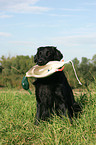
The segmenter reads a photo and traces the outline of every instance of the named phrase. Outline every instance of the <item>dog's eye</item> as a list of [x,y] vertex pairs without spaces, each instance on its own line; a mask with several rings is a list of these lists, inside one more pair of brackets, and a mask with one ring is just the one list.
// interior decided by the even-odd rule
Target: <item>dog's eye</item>
[[39,54],[39,56],[43,53],[40,51]]
[[46,56],[50,56],[50,51],[47,51],[46,54]]

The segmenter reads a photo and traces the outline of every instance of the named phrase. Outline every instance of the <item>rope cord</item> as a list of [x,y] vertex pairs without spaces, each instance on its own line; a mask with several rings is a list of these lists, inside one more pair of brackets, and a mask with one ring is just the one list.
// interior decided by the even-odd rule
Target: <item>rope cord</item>
[[67,62],[65,63],[71,62],[75,75],[76,78],[80,85],[82,85],[82,84],[79,79],[76,72],[73,62],[70,60]]

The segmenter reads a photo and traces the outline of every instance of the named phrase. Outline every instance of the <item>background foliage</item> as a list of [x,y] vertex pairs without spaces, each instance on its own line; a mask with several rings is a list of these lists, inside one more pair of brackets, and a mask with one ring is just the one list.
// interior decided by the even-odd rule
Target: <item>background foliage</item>
[[[16,87],[21,88],[21,83],[22,79],[25,74],[31,67],[35,65],[34,61],[34,57],[32,55],[31,57],[27,56],[23,56],[9,57],[7,58],[3,56],[0,59],[0,66],[3,68],[2,71],[0,69],[0,86],[4,86],[12,88]],[[84,85],[84,86],[88,86],[89,84],[94,82],[96,77],[96,54],[91,58],[93,59],[87,59],[86,57],[82,57],[81,63],[77,58],[75,58],[73,59],[73,63],[74,63],[76,71],[80,80]],[[73,88],[77,88],[80,87],[80,86],[77,81],[74,74],[71,64],[69,63],[70,64],[66,64],[65,67],[64,71],[70,84]],[[34,79],[30,80],[33,81],[33,80]]]
[[[73,118],[73,123],[72,125],[67,117],[63,117],[63,119],[62,119],[55,115],[54,115],[52,119],[51,117],[49,122],[40,122],[39,126],[34,125],[36,110],[36,101],[34,93],[34,88],[31,95],[25,91],[20,89],[19,91],[16,89],[11,89],[14,88],[21,88],[21,83],[22,79],[25,74],[31,67],[35,65],[34,63],[33,56],[29,57],[30,56],[18,56],[10,58],[11,57],[5,58],[3,55],[0,60],[0,86],[2,87],[4,86],[9,88],[1,89],[0,90],[0,111],[1,115],[0,117],[1,121],[0,132],[0,144],[12,144],[12,145],[16,144],[20,145],[27,144],[39,145],[37,144],[45,145],[43,144],[63,145],[61,144],[69,145],[73,145],[71,144],[78,145],[91,145],[96,144],[96,135],[95,137],[96,131],[96,122],[94,118],[96,118],[96,62],[96,55],[95,55],[91,58],[93,59],[88,59],[85,57],[82,58],[81,62],[76,58],[73,59],[74,64],[79,78],[83,85],[86,89],[74,89],[74,95],[77,102],[81,104],[82,110],[81,114],[79,114],[77,119]],[[80,87],[75,77],[71,64],[66,64],[65,67],[64,71],[70,84],[73,88],[77,88]],[[30,82],[34,81],[32,78]]]

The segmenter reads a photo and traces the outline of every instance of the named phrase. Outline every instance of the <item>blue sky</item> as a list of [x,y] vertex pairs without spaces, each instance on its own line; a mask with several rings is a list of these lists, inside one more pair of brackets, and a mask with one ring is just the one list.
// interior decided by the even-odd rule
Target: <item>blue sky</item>
[[30,56],[35,54],[37,50],[38,47],[43,46],[49,45],[56,46],[63,54],[66,61],[70,59],[72,59],[76,57],[80,59],[83,57],[92,58],[93,55],[96,54],[96,0],[0,0],[0,57],[3,55],[7,57],[8,56],[24,55],[28,55]]

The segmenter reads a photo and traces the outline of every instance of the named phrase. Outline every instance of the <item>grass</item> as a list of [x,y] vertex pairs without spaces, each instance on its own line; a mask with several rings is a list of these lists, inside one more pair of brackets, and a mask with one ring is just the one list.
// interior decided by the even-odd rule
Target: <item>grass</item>
[[[1,140],[0,141],[0,145],[95,145],[96,143],[96,132],[95,128],[96,114],[96,106],[95,108],[96,100],[96,93],[94,93],[87,92],[86,94],[80,94],[82,93],[76,94],[75,92],[75,97],[77,101],[80,101],[83,108],[82,114],[77,119],[73,118],[73,124],[70,124],[70,122],[68,118],[64,117],[61,120],[59,117],[55,116],[48,122],[40,122],[39,126],[34,125],[34,122],[36,110],[36,102],[34,94],[32,95],[29,94],[24,91],[8,90],[0,90],[0,119],[0,136]],[[96,92],[96,88],[94,88],[94,91]]]

